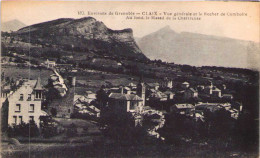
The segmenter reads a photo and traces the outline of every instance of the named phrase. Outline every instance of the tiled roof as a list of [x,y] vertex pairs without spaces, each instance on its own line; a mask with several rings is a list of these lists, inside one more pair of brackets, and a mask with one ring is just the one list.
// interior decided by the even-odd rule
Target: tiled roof
[[115,93],[111,93],[109,96],[109,98],[120,100],[136,100],[143,101],[141,100],[143,99],[138,96],[134,94],[127,94]]

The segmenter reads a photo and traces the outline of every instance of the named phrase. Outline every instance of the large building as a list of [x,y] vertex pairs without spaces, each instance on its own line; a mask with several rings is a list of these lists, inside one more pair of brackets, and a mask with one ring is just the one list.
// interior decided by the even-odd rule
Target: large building
[[118,114],[128,112],[137,112],[137,113],[142,111],[143,109],[143,99],[138,96],[134,94],[130,94],[116,93],[111,93],[109,96],[109,107],[113,112],[117,112]]
[[121,87],[121,93],[112,93],[109,95],[109,99],[108,106],[112,111],[118,113],[118,114],[126,112],[135,113],[141,113],[145,104],[145,85],[141,80],[140,82],[137,86],[136,94],[134,94],[124,93],[123,87]]
[[32,120],[39,126],[40,122],[40,116],[43,116],[47,114],[43,111],[41,109],[43,97],[43,88],[40,82],[40,78],[37,79],[39,80],[23,80],[23,81],[16,91],[9,96],[8,99],[9,104],[8,109],[8,124],[12,126],[15,125],[21,124],[22,122],[29,123],[31,119]]
[[189,89],[185,90],[184,95],[184,99],[187,100],[194,98],[198,98],[198,94],[197,90],[196,90],[193,88],[187,88]]
[[170,111],[176,113],[184,115],[191,116],[194,114],[195,108],[192,104],[176,104],[170,107]]
[[161,83],[160,81],[160,87],[165,88],[170,88],[170,90],[173,86],[173,83],[171,79],[168,79],[167,77],[165,78],[164,79]]

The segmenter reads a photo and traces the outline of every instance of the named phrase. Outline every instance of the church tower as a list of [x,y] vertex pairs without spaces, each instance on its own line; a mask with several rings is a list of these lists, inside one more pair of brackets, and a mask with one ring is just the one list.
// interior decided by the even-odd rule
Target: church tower
[[137,86],[137,89],[136,94],[143,99],[143,106],[145,106],[145,85],[142,78],[141,77]]

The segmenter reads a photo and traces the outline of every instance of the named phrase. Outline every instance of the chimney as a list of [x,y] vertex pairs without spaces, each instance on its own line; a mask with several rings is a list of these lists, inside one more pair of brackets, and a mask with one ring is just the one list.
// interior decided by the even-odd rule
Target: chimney
[[72,77],[72,86],[74,87],[76,84],[76,77],[74,77],[76,76]]
[[123,86],[120,86],[121,94],[124,94],[124,90]]

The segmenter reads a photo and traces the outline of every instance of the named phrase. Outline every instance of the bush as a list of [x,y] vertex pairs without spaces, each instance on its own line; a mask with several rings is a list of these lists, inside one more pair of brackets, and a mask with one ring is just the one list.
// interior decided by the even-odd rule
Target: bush
[[8,127],[7,132],[9,137],[23,136],[24,137],[34,137],[39,136],[39,129],[34,121],[29,121],[31,122],[27,123],[22,122],[21,124],[12,126],[12,127],[10,126]]
[[56,124],[52,119],[51,117],[44,117],[42,118],[41,119],[41,125],[40,123],[41,129],[41,133],[44,138],[46,138],[58,135],[58,132]]
[[77,130],[76,125],[72,123],[67,129],[66,134],[68,137],[72,137],[77,135]]

